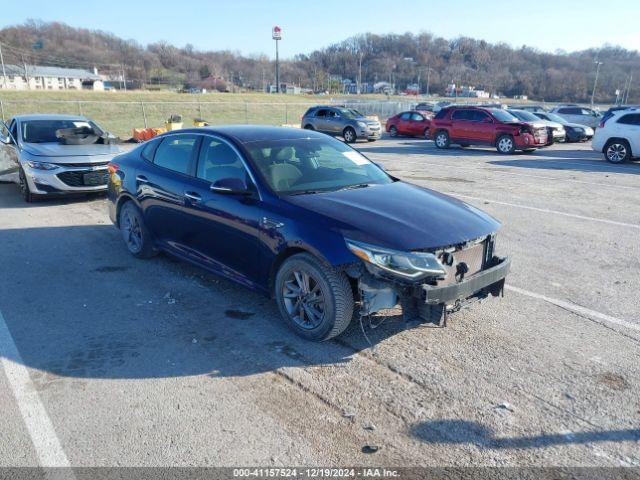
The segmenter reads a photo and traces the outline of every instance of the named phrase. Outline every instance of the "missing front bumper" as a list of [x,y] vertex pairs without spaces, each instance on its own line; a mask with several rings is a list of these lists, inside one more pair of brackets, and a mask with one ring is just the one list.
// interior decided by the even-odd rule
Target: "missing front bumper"
[[490,294],[497,297],[503,290],[505,278],[509,271],[511,263],[510,257],[495,259],[495,265],[480,272],[467,279],[455,284],[440,286],[422,285],[421,299],[428,305],[449,304],[455,303],[478,295],[487,296]]

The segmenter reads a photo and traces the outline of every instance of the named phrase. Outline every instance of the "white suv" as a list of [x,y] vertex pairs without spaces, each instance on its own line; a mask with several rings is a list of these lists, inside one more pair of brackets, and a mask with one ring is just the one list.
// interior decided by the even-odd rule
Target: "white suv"
[[609,118],[605,118],[596,130],[592,142],[592,146],[593,150],[604,153],[605,159],[612,163],[620,163],[628,161],[635,157],[640,157],[640,109],[630,109],[626,110],[615,111]]

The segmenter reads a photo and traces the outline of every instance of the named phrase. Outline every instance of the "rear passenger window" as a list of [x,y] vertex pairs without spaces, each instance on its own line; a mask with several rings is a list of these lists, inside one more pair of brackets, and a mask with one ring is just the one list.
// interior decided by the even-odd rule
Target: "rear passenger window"
[[146,143],[141,152],[141,156],[146,160],[151,162],[153,159],[155,151],[159,144],[161,140],[157,139],[155,140],[150,140]]
[[441,110],[437,112],[434,118],[435,120],[439,120],[445,117],[447,114],[449,110],[445,108],[446,109],[441,109]]
[[325,109],[320,109],[316,112],[315,116],[318,117],[326,117],[327,115],[327,110]]
[[468,110],[457,110],[453,112],[452,116],[452,120],[469,120],[470,118],[470,113],[472,113]]
[[154,160],[155,165],[174,171],[185,174],[189,174],[189,168],[193,152],[197,137],[194,135],[177,135],[164,138],[158,147],[155,153]]
[[640,114],[627,114],[620,118],[617,123],[629,125],[633,125],[640,126]]
[[422,121],[426,118],[420,114],[416,113],[413,113],[411,116],[411,120],[420,122],[421,121]]
[[197,171],[197,177],[212,183],[224,178],[239,178],[248,183],[245,167],[241,159],[234,149],[229,145],[221,140],[208,137],[204,137],[199,156]]

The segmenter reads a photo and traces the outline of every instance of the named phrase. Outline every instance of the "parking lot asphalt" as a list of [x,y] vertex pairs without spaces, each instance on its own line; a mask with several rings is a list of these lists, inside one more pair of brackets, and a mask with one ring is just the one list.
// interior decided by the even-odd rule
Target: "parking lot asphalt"
[[640,213],[640,163],[610,166],[586,144],[558,145],[532,154],[498,155],[493,149],[436,149],[430,141],[399,138],[355,146],[398,178],[451,194],[490,213],[504,223],[497,248],[514,259],[504,298],[493,298],[450,317],[447,328],[424,326],[406,329],[397,310],[386,311],[363,326],[374,347],[369,346],[357,321],[335,341],[317,344],[299,339],[284,326],[272,301],[164,255],[146,261],[130,257],[107,215],[104,197],[23,204],[15,185],[0,184],[0,420],[2,427],[0,466],[44,465],[107,466],[367,465],[616,466],[640,465]]

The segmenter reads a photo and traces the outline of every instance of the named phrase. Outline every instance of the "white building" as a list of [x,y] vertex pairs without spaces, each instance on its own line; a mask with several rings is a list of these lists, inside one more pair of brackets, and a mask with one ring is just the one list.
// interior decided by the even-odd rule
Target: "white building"
[[4,73],[0,69],[0,89],[27,90],[65,90],[74,89],[78,90],[85,89],[97,90],[101,91],[104,90],[104,82],[101,76],[98,74],[95,68],[93,73],[87,70],[33,65],[28,65],[26,67],[8,64],[4,66]]

